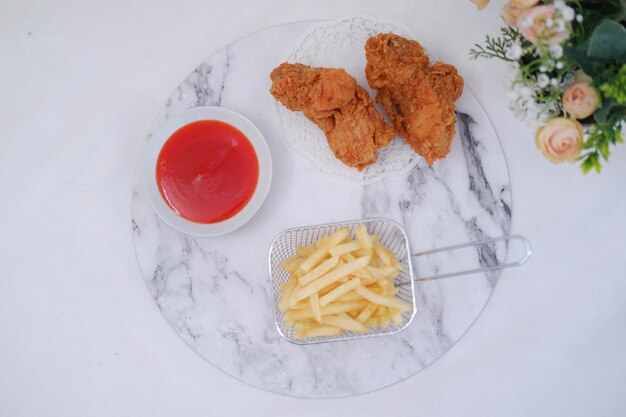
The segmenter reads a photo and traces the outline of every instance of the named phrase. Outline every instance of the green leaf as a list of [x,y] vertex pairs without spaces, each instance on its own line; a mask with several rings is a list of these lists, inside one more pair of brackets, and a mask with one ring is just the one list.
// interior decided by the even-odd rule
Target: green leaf
[[593,165],[592,160],[588,157],[586,157],[581,164],[581,168],[583,172],[583,174],[587,174],[593,167]]
[[585,10],[583,16],[583,21],[581,24],[583,30],[584,36],[583,34],[583,39],[588,39],[599,24],[603,21],[605,17],[600,13],[593,10]]
[[604,141],[601,145],[599,149],[600,153],[604,159],[604,160],[608,161],[609,155],[610,157],[609,143],[608,141]]
[[597,121],[602,122],[606,121],[611,110],[618,105],[617,101],[613,98],[604,99],[600,108],[595,111],[594,117]]
[[587,56],[586,51],[571,47],[567,46],[564,49],[564,55],[569,59],[573,61],[578,65],[579,65],[584,72],[593,78],[596,74],[596,67],[593,60]]
[[626,28],[617,22],[609,20],[604,20],[596,27],[589,40],[589,45],[587,49],[587,56],[607,60],[617,60],[626,54]]
[[592,11],[596,12],[610,19],[616,20],[618,21],[623,19],[626,15],[624,10],[625,6],[623,1],[617,0],[587,0],[585,1],[581,1],[581,4],[585,10]]

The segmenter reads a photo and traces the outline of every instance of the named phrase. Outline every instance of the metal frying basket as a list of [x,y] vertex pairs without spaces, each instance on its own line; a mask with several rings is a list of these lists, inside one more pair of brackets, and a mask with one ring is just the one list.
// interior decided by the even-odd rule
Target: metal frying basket
[[[270,243],[269,258],[270,281],[273,299],[275,323],[279,333],[290,342],[297,344],[310,344],[395,334],[408,327],[413,319],[417,310],[414,292],[414,280],[427,281],[455,276],[501,269],[522,265],[528,260],[531,254],[530,244],[524,237],[515,235],[446,247],[420,253],[410,256],[409,242],[406,233],[400,225],[392,220],[381,218],[376,218],[293,228],[283,231]],[[345,331],[338,336],[329,336],[299,339],[295,338],[295,330],[284,325],[283,313],[278,308],[277,304],[280,296],[280,283],[288,281],[290,277],[289,273],[281,268],[280,264],[285,260],[296,254],[296,246],[312,244],[325,235],[329,235],[338,229],[348,227],[353,238],[356,227],[360,224],[364,224],[369,234],[377,234],[379,242],[393,252],[404,267],[394,281],[399,292],[395,296],[412,305],[411,311],[402,313],[402,322],[398,324],[391,323],[387,328],[375,327],[370,327],[367,334]],[[519,240],[524,244],[526,252],[520,260],[514,262],[501,264],[480,268],[426,277],[414,278],[413,268],[411,260],[413,256],[421,256],[502,241]]]

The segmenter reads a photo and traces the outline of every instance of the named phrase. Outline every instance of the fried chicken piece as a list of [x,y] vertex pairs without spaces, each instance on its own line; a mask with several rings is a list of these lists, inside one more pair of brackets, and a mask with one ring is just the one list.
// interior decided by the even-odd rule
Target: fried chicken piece
[[365,45],[367,63],[365,71],[369,86],[377,91],[376,101],[381,103],[396,129],[409,145],[431,165],[435,160],[444,158],[449,152],[451,143],[455,133],[456,118],[454,114],[455,108],[454,101],[461,96],[463,88],[463,78],[459,76],[454,66],[440,62],[430,65],[429,59],[418,42],[389,33],[376,35],[368,39]]
[[342,69],[326,68],[315,68],[300,64],[283,63],[272,71],[270,77],[273,82],[269,92],[291,111],[302,111],[306,117],[322,129],[326,136],[330,147],[336,158],[348,166],[355,167],[360,170],[377,160],[377,149],[387,146],[395,136],[392,124],[384,121],[383,117],[375,108],[372,100],[366,90],[357,83],[355,79]]

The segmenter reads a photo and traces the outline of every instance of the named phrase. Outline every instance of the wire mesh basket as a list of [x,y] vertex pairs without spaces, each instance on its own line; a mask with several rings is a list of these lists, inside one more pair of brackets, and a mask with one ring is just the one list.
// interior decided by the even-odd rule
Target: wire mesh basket
[[[275,323],[279,333],[290,342],[297,344],[310,344],[395,334],[408,327],[415,316],[417,309],[414,291],[414,281],[427,281],[498,270],[520,266],[526,263],[532,253],[528,240],[521,235],[514,235],[492,238],[424,251],[416,254],[411,254],[407,235],[402,227],[391,219],[375,218],[286,229],[271,242],[269,254],[269,268],[274,310]],[[285,325],[283,313],[278,307],[281,291],[281,283],[289,282],[290,274],[279,265],[296,254],[298,245],[306,246],[315,243],[322,237],[330,235],[337,230],[346,227],[350,229],[350,234],[354,239],[356,227],[362,223],[370,235],[374,234],[378,236],[378,242],[389,249],[401,263],[402,268],[394,280],[394,285],[398,290],[396,297],[411,305],[411,309],[402,313],[402,320],[383,327],[368,327],[368,334],[344,331],[337,336],[308,337],[301,339],[295,337],[295,329]],[[415,278],[411,257],[426,256],[443,252],[448,252],[471,247],[479,247],[500,242],[507,242],[515,240],[521,242],[524,250],[521,257],[517,260],[470,269]]]
[[[416,312],[413,271],[409,249],[408,239],[402,227],[393,221],[386,219],[369,219],[363,220],[293,228],[284,231],[275,238],[270,246],[269,259],[270,276],[276,326],[280,334],[290,342],[298,344],[308,344],[394,334],[406,328],[411,322]],[[396,257],[402,264],[402,268],[395,280],[395,284],[398,290],[397,297],[411,305],[412,310],[402,313],[402,320],[400,324],[392,323],[386,327],[370,327],[367,334],[345,331],[338,336],[329,336],[300,339],[295,337],[294,328],[287,327],[284,322],[283,313],[277,306],[280,295],[280,284],[289,280],[290,274],[280,267],[281,263],[296,254],[296,248],[300,245],[308,245],[316,242],[325,235],[329,235],[341,228],[348,227],[353,238],[356,227],[360,224],[364,224],[369,234],[377,234],[379,242],[393,252]]]

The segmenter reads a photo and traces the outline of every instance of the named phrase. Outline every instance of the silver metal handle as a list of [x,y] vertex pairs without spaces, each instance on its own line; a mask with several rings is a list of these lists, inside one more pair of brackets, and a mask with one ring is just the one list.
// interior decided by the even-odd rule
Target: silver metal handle
[[414,254],[413,257],[417,257],[444,252],[448,252],[469,247],[475,247],[481,245],[503,241],[507,241],[517,240],[522,242],[525,249],[525,253],[520,259],[515,261],[486,267],[435,275],[426,277],[420,277],[415,279],[415,281],[424,281],[435,280],[463,275],[485,272],[520,266],[526,263],[532,254],[530,243],[526,238],[520,235],[510,235],[502,237],[486,239],[481,241],[476,241],[425,251]]

